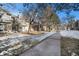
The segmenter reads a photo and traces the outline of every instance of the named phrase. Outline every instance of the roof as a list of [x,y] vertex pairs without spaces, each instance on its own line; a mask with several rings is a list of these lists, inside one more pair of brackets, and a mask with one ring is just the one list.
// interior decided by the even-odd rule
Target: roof
[[0,11],[2,11],[8,14],[8,15],[12,15],[10,12],[0,7]]

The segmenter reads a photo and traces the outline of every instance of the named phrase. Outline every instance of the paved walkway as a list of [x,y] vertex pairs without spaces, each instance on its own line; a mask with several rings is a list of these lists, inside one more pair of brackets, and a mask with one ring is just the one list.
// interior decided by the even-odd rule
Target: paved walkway
[[56,33],[57,34],[54,34],[51,36],[47,38],[42,42],[34,47],[26,51],[22,54],[19,56],[59,56],[60,54],[60,38],[61,38],[60,34]]

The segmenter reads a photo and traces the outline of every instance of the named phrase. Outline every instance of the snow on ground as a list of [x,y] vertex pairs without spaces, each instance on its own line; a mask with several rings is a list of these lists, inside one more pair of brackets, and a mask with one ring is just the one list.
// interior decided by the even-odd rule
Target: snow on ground
[[14,38],[19,37],[28,36],[30,35],[25,34],[27,35],[25,35],[18,33],[13,33],[12,35],[0,37],[0,40],[4,40],[10,38]]
[[[0,37],[0,40],[4,40],[8,38],[13,38],[20,37],[27,36],[27,39],[29,37],[33,39],[34,37],[34,40],[39,40],[40,41],[51,35],[55,34],[57,32],[45,32],[44,34],[38,35],[27,35],[23,34],[25,35],[19,33],[15,33],[11,35],[2,37]],[[69,30],[70,31],[64,30],[62,31],[60,31],[60,35],[64,37],[67,37],[79,39],[79,31]]]
[[72,38],[79,39],[79,31],[69,30],[70,31],[65,30],[64,31],[60,31],[61,36],[66,37]]
[[39,40],[40,41],[54,34],[55,33],[57,32],[45,32],[44,34],[36,35],[29,35],[25,34],[27,35],[23,34],[25,35],[19,33],[15,33],[11,35],[2,37],[0,37],[0,40],[5,40],[9,38],[15,38],[27,36],[27,39],[35,40]]

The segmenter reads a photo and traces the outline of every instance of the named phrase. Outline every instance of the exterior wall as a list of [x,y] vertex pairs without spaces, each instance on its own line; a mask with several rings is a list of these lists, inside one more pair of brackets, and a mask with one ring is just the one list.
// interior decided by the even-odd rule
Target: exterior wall
[[8,24],[3,25],[5,26],[5,31],[10,32],[12,32],[12,24],[10,23]]
[[25,27],[25,25],[21,27],[21,32],[27,32],[28,31],[28,27],[30,27],[26,25]]
[[2,28],[0,28],[4,33],[6,31],[11,32],[12,30],[12,20],[14,19],[11,18],[11,14],[7,13],[5,10],[1,9],[0,10],[1,17],[0,20],[0,24],[3,24],[1,25],[0,26]]
[[21,20],[19,21],[20,25],[20,32],[27,32],[29,27],[29,23],[23,20]]
[[4,21],[2,22],[7,22],[12,21],[12,20],[11,16],[10,16],[5,13],[5,15],[4,13],[1,19]]

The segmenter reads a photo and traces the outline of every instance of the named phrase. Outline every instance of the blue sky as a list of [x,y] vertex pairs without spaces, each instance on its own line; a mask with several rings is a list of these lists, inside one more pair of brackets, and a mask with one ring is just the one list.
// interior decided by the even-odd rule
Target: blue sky
[[16,4],[16,6],[11,7],[13,6],[8,6],[8,8],[6,4],[4,7],[4,8],[14,15],[18,15],[19,11],[17,10],[23,10],[23,8],[22,4]]
[[[16,4],[16,7],[14,4],[14,7],[8,6],[7,8],[7,4],[3,7],[9,11],[11,12],[9,13],[12,13],[14,15],[18,15],[19,14],[18,10],[22,11],[24,9],[22,5],[23,4]],[[63,17],[65,17],[67,15],[63,12],[61,12],[57,14],[62,22],[64,22]],[[75,19],[79,20],[79,11],[72,11],[71,14],[72,15],[76,16],[75,17]]]
[[[72,10],[71,15],[75,16],[75,20],[79,20],[79,11],[73,11]],[[57,14],[62,22],[66,21],[62,18],[66,17],[66,14],[63,12],[61,12]]]

